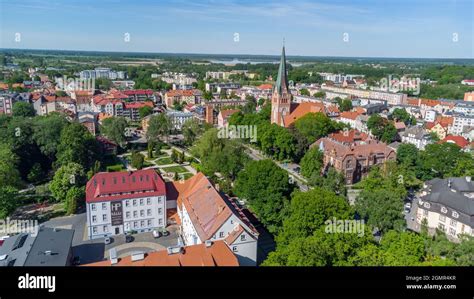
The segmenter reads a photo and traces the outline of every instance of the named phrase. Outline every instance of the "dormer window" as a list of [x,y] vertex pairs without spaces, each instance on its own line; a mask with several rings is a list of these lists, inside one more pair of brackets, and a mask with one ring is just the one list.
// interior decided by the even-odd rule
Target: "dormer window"
[[441,212],[446,214],[447,212],[447,211],[446,207],[442,207],[441,210]]
[[430,207],[430,203],[426,203],[428,202],[424,203],[424,207],[429,209]]
[[460,215],[456,212],[454,211],[453,210],[452,215],[454,218],[458,218],[459,216]]

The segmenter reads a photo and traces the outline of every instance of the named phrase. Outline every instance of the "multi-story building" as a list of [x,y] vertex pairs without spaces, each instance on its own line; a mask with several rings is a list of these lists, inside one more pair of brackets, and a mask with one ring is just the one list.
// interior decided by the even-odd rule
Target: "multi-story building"
[[344,175],[347,184],[353,184],[359,181],[367,175],[371,167],[396,159],[396,155],[395,151],[384,143],[375,140],[367,139],[367,135],[363,133],[347,132],[340,132],[320,139],[311,145],[311,147],[318,147],[323,153],[323,171],[327,171],[329,167],[333,167]]
[[453,135],[461,135],[463,132],[465,127],[474,127],[474,115],[469,115],[457,113],[453,113],[453,124],[450,128],[450,129],[449,133]]
[[167,111],[166,113],[167,115],[170,119],[172,126],[172,128],[179,131],[182,129],[182,125],[188,120],[193,118],[194,117],[194,113],[190,112],[172,111]]
[[198,100],[199,98],[196,90],[171,90],[166,93],[165,94],[165,105],[166,105],[168,109],[172,109],[173,105],[176,103],[181,103],[185,102],[187,104],[198,104]]
[[385,101],[389,105],[398,105],[403,104],[407,102],[407,95],[403,93],[396,93],[379,91],[358,89],[352,88],[346,88],[324,85],[322,87],[322,91],[329,92],[334,92],[340,94],[345,94],[356,97],[361,98],[371,99]]
[[174,185],[177,191],[177,209],[180,220],[180,230],[181,238],[186,246],[205,243],[207,241],[214,241],[223,240],[231,249],[238,259],[240,265],[255,265],[257,260],[257,249],[258,233],[245,216],[237,205],[224,195],[218,192],[208,179],[201,172],[183,182],[175,182]]
[[79,73],[80,78],[83,79],[91,79],[104,78],[112,80],[122,79],[126,79],[126,73],[122,71],[114,71],[109,68],[97,68],[93,70],[84,70]]
[[421,126],[416,125],[418,126],[413,126],[408,128],[403,132],[400,134],[402,142],[403,143],[407,143],[415,145],[419,150],[424,150],[426,146],[432,142],[430,134]]
[[86,186],[86,198],[87,220],[88,235],[89,239],[101,238],[106,236],[122,234],[130,231],[144,232],[166,227],[166,216],[167,200],[165,183],[161,176],[153,169],[134,171],[125,172],[97,173],[89,180]]
[[239,110],[235,109],[229,109],[225,110],[221,110],[219,113],[217,119],[219,129],[228,125],[228,120],[231,115],[237,112],[239,112]]
[[457,103],[456,103],[453,109],[453,111],[457,113],[462,114],[469,116],[474,116],[474,102],[459,102]]
[[433,230],[438,229],[445,233],[454,240],[458,239],[460,234],[466,234],[474,237],[474,182],[471,181],[471,177],[459,177],[461,178],[434,179],[426,182],[423,189],[417,194],[416,209],[416,222],[420,228],[425,218],[428,229]]

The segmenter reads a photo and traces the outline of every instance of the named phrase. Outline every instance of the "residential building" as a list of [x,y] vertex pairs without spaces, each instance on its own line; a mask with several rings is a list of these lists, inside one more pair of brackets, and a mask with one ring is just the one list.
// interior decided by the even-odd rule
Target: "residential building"
[[172,126],[173,129],[176,130],[181,131],[183,124],[188,120],[193,118],[194,114],[191,112],[171,111],[167,111],[166,113],[167,115],[170,119]]
[[84,265],[85,266],[111,266],[115,267],[120,266],[137,266],[141,267],[148,266],[169,266],[173,267],[188,266],[192,266],[196,267],[203,266],[239,266],[237,258],[228,246],[222,241],[210,241],[196,245],[168,247],[167,249],[163,250],[146,253],[139,252],[122,258],[113,257],[107,260]]
[[424,150],[426,146],[432,142],[430,134],[421,126],[416,125],[418,126],[413,126],[408,128],[403,132],[400,134],[401,136],[402,143],[407,143],[415,145],[419,150]]
[[403,93],[398,93],[379,91],[350,88],[336,87],[323,84],[322,91],[329,92],[334,92],[340,94],[347,94],[345,95],[361,98],[386,101],[387,105],[398,105],[403,104],[407,102],[407,95]]
[[0,247],[0,266],[19,266],[34,267],[67,266],[71,265],[72,259],[72,242],[74,230],[58,228],[51,228],[41,226],[36,234],[20,233],[5,239],[3,243]]
[[88,238],[92,239],[121,234],[132,231],[144,232],[166,227],[166,190],[164,181],[160,175],[153,169],[146,169],[146,170],[115,172],[107,173],[103,172],[95,174],[88,182],[86,186],[86,200],[87,220]]
[[328,136],[320,139],[310,146],[319,148],[323,153],[323,171],[326,172],[331,167],[344,175],[347,184],[353,184],[359,181],[368,174],[370,168],[376,165],[380,165],[388,161],[392,161],[396,159],[396,155],[395,151],[384,143],[369,139],[362,133],[351,132],[345,133],[331,134]]
[[474,127],[474,115],[468,115],[464,114],[454,113],[453,116],[453,124],[448,132],[453,135],[461,135],[463,132],[465,127]]
[[92,112],[79,112],[77,115],[79,123],[80,123],[86,127],[91,134],[95,136],[97,132],[98,126],[98,121],[97,114]]
[[205,243],[207,241],[214,241],[223,240],[237,257],[240,265],[245,266],[256,265],[258,233],[237,205],[223,194],[219,193],[207,178],[201,172],[183,182],[173,182],[176,189],[177,207],[178,214],[180,221],[180,234],[184,244],[188,246]]
[[474,101],[474,91],[470,91],[472,92],[466,92],[464,95],[464,101],[470,101],[468,102]]
[[426,182],[423,189],[417,194],[416,207],[416,222],[420,228],[425,218],[428,229],[432,231],[436,229],[440,230],[448,235],[453,241],[459,239],[459,234],[466,234],[474,237],[474,182],[471,181],[471,177],[460,177],[456,178],[451,178],[443,179],[437,178]]
[[228,125],[228,120],[232,114],[233,114],[240,111],[241,110],[233,109],[228,109],[226,110],[221,110],[218,115],[218,127],[220,128],[224,127]]
[[185,102],[187,104],[198,104],[198,100],[197,91],[195,90],[171,90],[166,93],[165,94],[165,105],[166,105],[168,109],[172,109],[174,104],[177,103],[181,103]]

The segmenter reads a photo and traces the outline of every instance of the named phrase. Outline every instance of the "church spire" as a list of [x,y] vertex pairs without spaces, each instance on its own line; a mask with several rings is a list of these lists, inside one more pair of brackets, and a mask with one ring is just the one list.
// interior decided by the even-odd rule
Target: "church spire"
[[280,95],[284,92],[288,92],[289,89],[288,86],[287,72],[286,63],[285,47],[283,44],[281,58],[279,67],[277,80],[275,86],[275,88]]

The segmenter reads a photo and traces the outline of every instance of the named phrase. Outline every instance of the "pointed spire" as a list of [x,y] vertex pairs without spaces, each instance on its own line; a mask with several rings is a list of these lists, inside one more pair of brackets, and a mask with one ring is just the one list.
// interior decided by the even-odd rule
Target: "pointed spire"
[[279,94],[282,94],[283,91],[288,92],[288,84],[287,73],[286,62],[285,47],[283,44],[281,58],[279,67],[277,80],[275,86],[275,87]]

